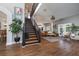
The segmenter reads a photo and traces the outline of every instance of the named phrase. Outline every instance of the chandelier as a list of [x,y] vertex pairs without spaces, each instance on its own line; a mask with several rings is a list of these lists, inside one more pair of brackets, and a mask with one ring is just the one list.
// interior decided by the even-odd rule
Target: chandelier
[[52,15],[51,20],[55,20],[55,17],[53,16]]

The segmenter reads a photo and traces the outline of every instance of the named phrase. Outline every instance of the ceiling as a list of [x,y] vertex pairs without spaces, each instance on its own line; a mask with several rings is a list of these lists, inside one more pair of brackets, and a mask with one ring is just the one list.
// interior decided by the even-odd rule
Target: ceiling
[[41,22],[45,20],[47,21],[48,20],[53,16],[54,16],[56,20],[57,20],[68,17],[73,16],[79,14],[79,3],[43,3],[40,7],[36,14],[35,13],[35,17],[39,17],[38,16],[44,19],[41,20]]

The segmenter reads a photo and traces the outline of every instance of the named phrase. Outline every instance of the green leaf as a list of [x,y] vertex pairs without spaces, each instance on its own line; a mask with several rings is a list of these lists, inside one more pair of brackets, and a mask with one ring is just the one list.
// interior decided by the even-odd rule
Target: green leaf
[[10,31],[13,33],[19,33],[21,30],[22,21],[19,19],[15,18],[12,20],[12,24],[10,26]]

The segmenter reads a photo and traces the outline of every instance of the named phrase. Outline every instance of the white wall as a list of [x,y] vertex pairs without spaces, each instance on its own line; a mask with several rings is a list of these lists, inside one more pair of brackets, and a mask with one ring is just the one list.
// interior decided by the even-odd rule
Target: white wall
[[58,20],[62,18],[68,17],[74,15],[79,14],[79,3],[42,3],[42,4],[36,14],[39,15],[40,15],[46,18],[46,20],[47,18],[49,22],[48,16],[50,19],[51,16],[55,16],[55,19]]
[[79,25],[79,14],[77,15],[75,15],[70,17],[64,18],[55,22],[58,24],[62,24],[69,23],[73,23]]
[[24,3],[0,3],[0,7],[1,6],[5,8],[11,12],[13,15],[14,13],[14,7],[19,7],[24,8]]
[[[79,24],[79,16],[72,17],[72,16],[77,15],[79,15],[79,3],[49,3],[51,4],[47,3],[43,3],[40,7],[36,14],[36,16],[39,18],[35,20],[39,20],[37,22],[39,23],[50,22],[50,20],[51,16],[55,16],[55,20],[59,20],[57,24],[72,23],[70,22],[77,24]],[[65,20],[60,20],[60,19],[64,19]],[[51,25],[51,27],[52,27],[52,26]],[[53,29],[52,28],[52,30],[53,30]]]
[[53,23],[50,19],[49,17],[44,17],[40,15],[36,15],[32,18],[34,18],[37,24],[42,26],[43,27],[43,31],[46,31],[46,27],[45,27],[44,23],[50,23],[51,24],[48,28],[48,30],[51,30],[48,32],[53,32]]
[[[56,21],[56,24],[57,24],[59,25],[62,24],[63,26],[64,24],[71,23],[75,24],[79,26],[79,14],[75,15],[74,16],[68,17],[67,18],[63,18],[63,19]],[[59,31],[60,31],[58,27],[58,33],[60,33]],[[66,27],[64,26],[64,27]],[[64,29],[65,29],[65,28]],[[64,31],[65,31],[65,30]]]
[[[18,7],[23,8],[24,11],[24,3],[0,3],[1,8],[0,11],[1,11],[6,14],[7,14],[7,40],[6,45],[9,45],[14,43],[14,41],[12,37],[13,37],[11,31],[10,33],[9,29],[10,31],[9,26],[11,24],[14,13],[14,7]],[[23,10],[22,20],[24,23],[23,19],[24,21],[24,12]],[[21,39],[22,41],[22,33],[20,33]],[[3,10],[2,11],[2,9],[3,9]]]

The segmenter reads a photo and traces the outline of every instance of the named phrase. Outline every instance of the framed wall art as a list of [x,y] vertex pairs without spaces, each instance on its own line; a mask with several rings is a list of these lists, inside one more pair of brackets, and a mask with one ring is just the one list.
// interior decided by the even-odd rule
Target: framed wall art
[[15,7],[14,10],[14,18],[22,19],[23,9],[19,7]]

